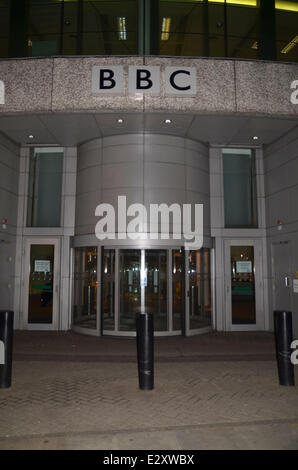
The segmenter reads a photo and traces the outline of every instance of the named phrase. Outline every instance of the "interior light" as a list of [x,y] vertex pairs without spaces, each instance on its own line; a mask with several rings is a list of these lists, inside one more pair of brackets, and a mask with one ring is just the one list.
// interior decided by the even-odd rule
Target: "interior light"
[[121,124],[122,122],[123,124],[123,120],[124,119],[121,118],[117,119],[117,122]]
[[171,22],[171,18],[167,17],[163,17],[162,24],[161,36],[161,40],[165,41],[169,39],[170,28]]
[[258,47],[258,41],[254,41],[254,42],[251,47],[252,49],[256,49],[257,51]]
[[33,134],[29,134],[28,137],[29,139],[33,139],[34,137],[34,135]]
[[170,119],[165,119],[165,121],[163,121],[167,124],[169,124],[173,121]]
[[257,136],[253,136],[253,140],[258,140],[260,138]]
[[118,28],[118,39],[121,40],[125,40],[127,39],[126,28],[126,18],[124,17],[119,17],[117,18]]
[[[213,0],[208,0],[208,2],[213,3],[227,4],[243,6],[255,7],[259,6],[257,0],[225,0]],[[280,0],[275,0],[275,8],[279,10],[282,10],[298,12],[298,3],[294,1]],[[199,2],[203,2],[205,0],[196,0]]]
[[295,38],[292,39],[281,51],[281,53],[285,54],[289,52],[292,49],[298,44],[298,35],[296,35]]

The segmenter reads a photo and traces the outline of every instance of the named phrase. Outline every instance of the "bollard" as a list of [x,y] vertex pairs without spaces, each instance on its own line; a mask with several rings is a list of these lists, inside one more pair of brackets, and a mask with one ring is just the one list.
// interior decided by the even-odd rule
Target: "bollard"
[[279,381],[280,385],[292,386],[295,385],[294,380],[294,367],[291,361],[291,354],[292,332],[292,312],[286,311],[274,311],[274,329],[275,333],[276,355],[277,360]]
[[154,385],[154,336],[153,319],[153,315],[148,313],[139,313],[136,320],[137,342],[138,371],[139,381],[139,385],[140,389],[145,390],[149,390],[153,389]]
[[11,311],[0,311],[0,340],[4,345],[4,365],[1,360],[0,367],[0,388],[9,388],[11,385],[12,361],[12,354],[13,332],[13,319],[14,313]]

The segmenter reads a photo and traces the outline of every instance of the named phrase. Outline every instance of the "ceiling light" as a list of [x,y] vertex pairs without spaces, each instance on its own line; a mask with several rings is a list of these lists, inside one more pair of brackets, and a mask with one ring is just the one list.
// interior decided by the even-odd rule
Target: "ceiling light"
[[281,53],[285,54],[289,52],[292,49],[298,44],[298,35],[296,35],[295,38],[292,39],[281,51]]
[[161,39],[162,40],[164,41],[169,39],[170,28],[171,22],[171,18],[167,17],[164,17],[162,21]]
[[163,121],[167,124],[169,124],[173,121],[170,119],[166,119]]
[[34,135],[33,134],[29,134],[28,137],[29,139],[33,139],[34,137]]
[[253,136],[253,140],[258,140],[260,138],[257,136]]
[[121,124],[122,122],[123,124],[123,120],[124,119],[121,118],[117,119],[117,122]]
[[126,18],[124,17],[119,17],[117,18],[118,28],[118,39],[121,40],[125,40],[127,39],[126,24]]

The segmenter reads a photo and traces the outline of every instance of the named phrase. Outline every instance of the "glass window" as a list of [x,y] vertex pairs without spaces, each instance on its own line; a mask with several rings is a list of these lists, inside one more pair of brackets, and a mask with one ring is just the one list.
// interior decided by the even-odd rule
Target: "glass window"
[[228,57],[242,57],[254,59],[258,58],[259,23],[259,10],[256,6],[256,1],[254,6],[227,5],[227,36],[228,34],[227,43],[228,49],[227,53]]
[[166,331],[168,327],[167,314],[167,250],[146,250],[145,255],[145,260],[147,275],[147,284],[145,288],[145,310],[149,313],[153,313],[154,319],[154,327],[155,331]]
[[91,329],[96,329],[97,325],[97,317],[96,313],[97,309],[97,288],[98,284],[97,279],[97,247],[84,247],[75,249],[74,264],[74,281],[73,304],[73,325]]
[[83,19],[82,23],[83,39],[82,54],[122,55],[129,55],[137,53],[136,29],[137,21],[137,3],[135,0],[119,1],[100,1],[85,1],[83,7]]
[[45,56],[58,55],[60,50],[60,41],[61,15],[63,6],[63,2],[55,1],[43,1],[31,0],[30,4],[28,22],[28,56]]
[[40,245],[32,244],[30,252],[30,266],[29,289],[28,318],[28,323],[47,324],[51,324],[53,316],[53,299],[54,265],[54,245]]
[[256,324],[255,298],[254,257],[254,246],[231,246],[231,281],[232,287],[231,291],[232,301],[232,324]]
[[27,222],[28,227],[60,227],[61,198],[63,163],[63,149],[59,148],[35,148],[31,150],[30,158],[29,181],[28,199]]
[[298,1],[289,1],[285,2],[276,0],[275,4],[276,6],[275,14],[276,22],[276,38],[277,60],[286,61],[298,61]]
[[223,169],[224,191],[224,204],[225,228],[247,228],[258,227],[257,212],[257,199],[256,180],[255,157],[254,152],[249,149],[225,149],[222,151],[223,157]]
[[136,323],[136,313],[141,312],[141,300],[140,277],[141,255],[141,250],[120,250],[120,312],[119,310],[120,318],[120,331],[135,331]]
[[7,0],[0,0],[0,57],[4,58],[8,57],[9,35],[9,1]]

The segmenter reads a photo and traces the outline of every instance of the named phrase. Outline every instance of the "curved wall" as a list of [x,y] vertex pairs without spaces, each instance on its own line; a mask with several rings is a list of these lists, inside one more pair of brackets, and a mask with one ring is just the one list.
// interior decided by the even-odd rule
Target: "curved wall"
[[208,147],[189,139],[165,135],[139,134],[121,135],[94,140],[83,144],[78,149],[76,212],[75,235],[90,235],[95,233],[95,226],[99,219],[95,214],[95,209],[98,204],[108,203],[117,208],[118,196],[124,194],[127,198],[127,206],[134,203],[144,204],[148,211],[149,204],[158,204],[165,203],[169,205],[174,203],[183,204],[204,204],[204,237],[210,236],[210,209],[209,166]]

